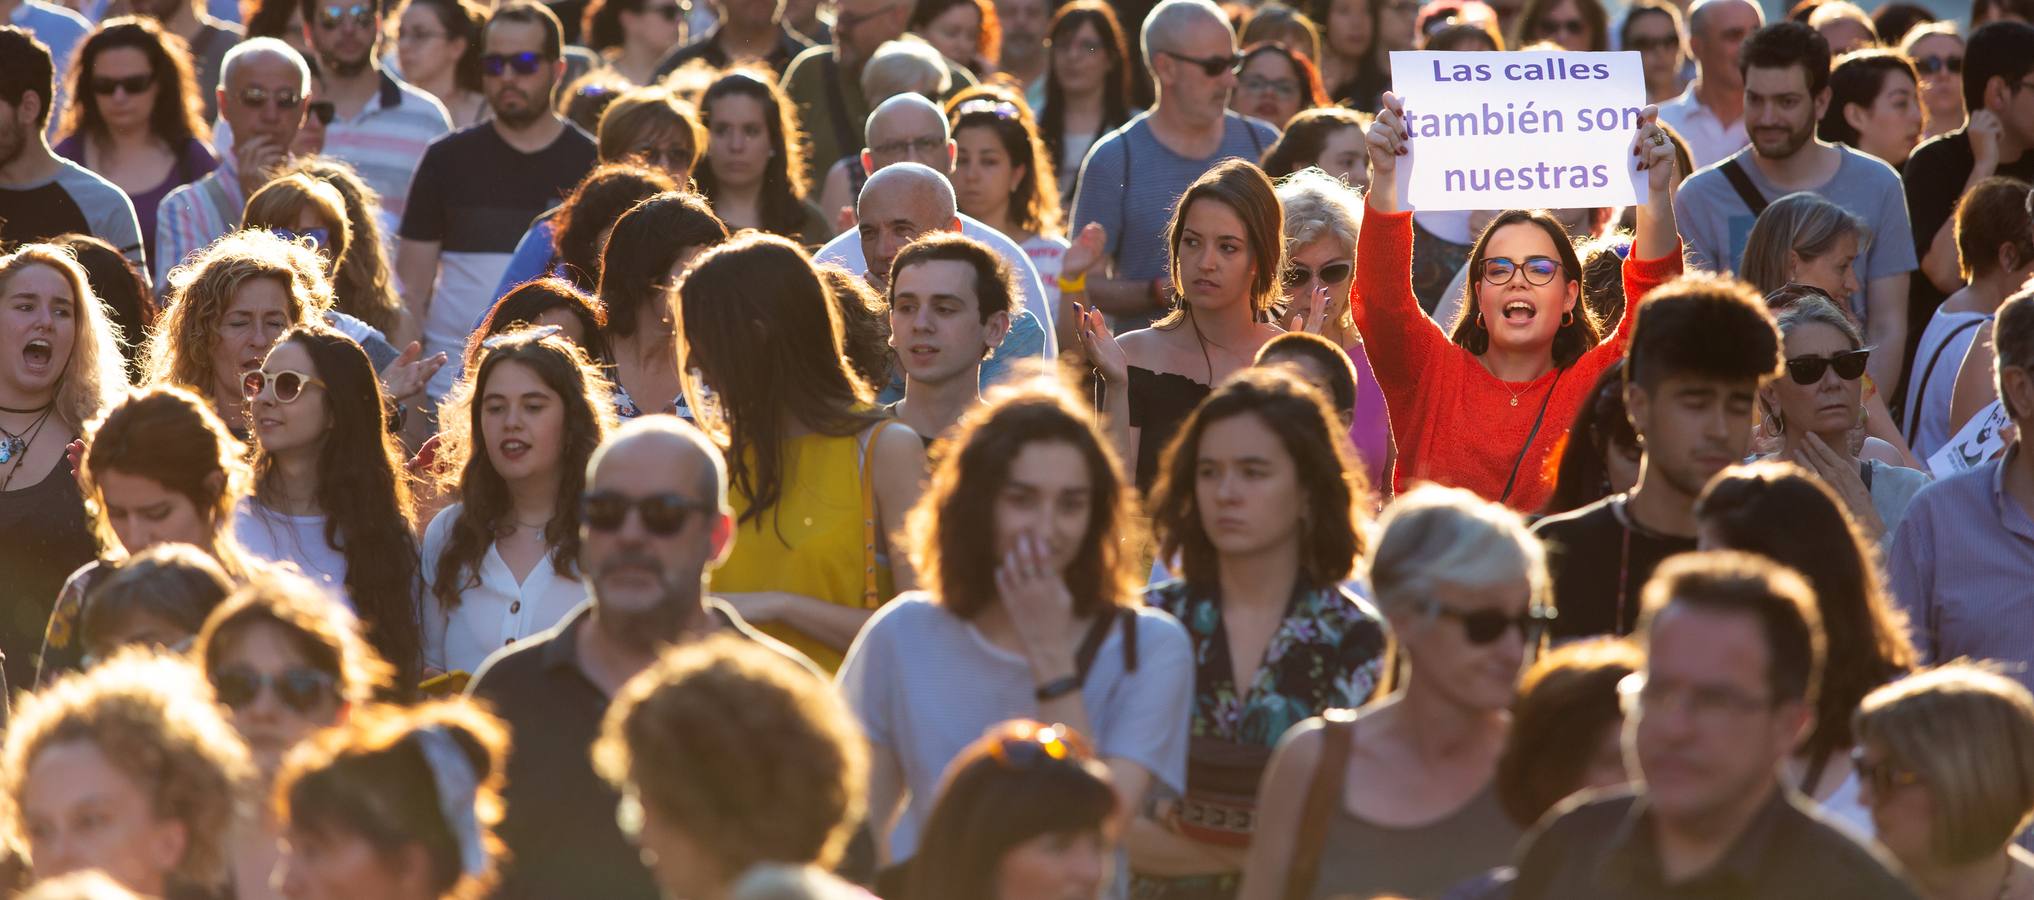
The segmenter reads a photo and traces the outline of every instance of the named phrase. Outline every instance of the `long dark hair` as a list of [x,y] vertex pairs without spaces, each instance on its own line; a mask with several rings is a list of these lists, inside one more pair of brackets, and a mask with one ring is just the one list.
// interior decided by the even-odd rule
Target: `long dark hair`
[[[807,212],[801,197],[806,193],[804,133],[796,120],[796,108],[776,82],[763,71],[737,67],[724,73],[705,90],[698,105],[702,122],[712,140],[715,101],[731,96],[749,97],[764,107],[763,115],[773,153],[766,164],[759,202],[761,222],[765,231],[798,239],[806,222]],[[694,181],[710,201],[718,192],[718,178],[709,155],[704,156],[694,172]]]
[[[296,343],[311,357],[317,376],[324,381],[329,426],[318,454],[316,500],[326,517],[325,538],[346,560],[345,586],[373,647],[399,671],[399,691],[412,686],[420,669],[418,594],[420,567],[408,481],[399,445],[386,429],[386,403],[377,376],[364,351],[353,340],[322,326],[298,325],[279,341]],[[274,459],[262,448],[256,455],[257,486],[267,486]]]
[[739,518],[743,525],[774,509],[781,497],[786,459],[785,414],[810,431],[831,436],[852,436],[882,418],[872,407],[872,390],[845,362],[843,328],[838,310],[806,253],[794,241],[751,231],[702,255],[679,284],[674,328],[685,397],[703,426],[726,448],[730,486],[749,502]]
[[421,6],[430,10],[446,34],[446,40],[463,40],[466,47],[454,65],[454,83],[457,88],[475,93],[483,92],[481,65],[482,36],[488,17],[487,11],[470,0],[406,0],[404,7]]
[[558,309],[567,310],[579,323],[586,338],[579,345],[588,358],[596,363],[610,361],[605,334],[605,311],[599,301],[563,279],[548,276],[519,284],[512,288],[490,309],[479,328],[470,338],[462,358],[461,370],[471,372],[481,358],[486,339],[534,323],[546,313]]
[[610,234],[599,274],[598,294],[606,314],[606,332],[609,339],[626,339],[635,336],[643,308],[668,303],[669,273],[684,247],[720,245],[730,237],[726,228],[697,193],[677,191],[660,194],[640,202],[619,218]]
[[[1179,270],[1179,248],[1188,215],[1193,204],[1203,199],[1226,205],[1243,222],[1254,265],[1249,298],[1254,319],[1261,319],[1283,296],[1278,277],[1284,266],[1285,243],[1283,207],[1268,177],[1254,162],[1232,157],[1217,164],[1201,176],[1180,197],[1167,228],[1168,272],[1175,285],[1186,283]],[[1191,306],[1181,293],[1178,307],[1152,326],[1161,329],[1173,328],[1191,314]]]
[[664,171],[629,162],[611,162],[600,165],[584,177],[560,206],[554,218],[553,250],[567,278],[579,289],[591,291],[599,284],[601,266],[599,239],[603,230],[611,229],[622,215],[643,200],[661,193],[677,190],[679,185]]
[[[1050,25],[1048,41],[1055,46],[1070,40],[1081,24],[1091,24],[1100,36],[1104,51],[1110,58],[1102,90],[1104,111],[1098,137],[1129,121],[1130,60],[1124,30],[1113,8],[1102,0],[1077,0],[1058,9]],[[1048,59],[1044,102],[1038,116],[1038,130],[1056,169],[1063,157],[1065,144],[1065,95],[1052,64]]]
[[1219,588],[1218,554],[1204,528],[1198,504],[1199,446],[1208,427],[1236,417],[1252,416],[1277,438],[1291,459],[1304,503],[1299,551],[1300,583],[1315,590],[1344,581],[1365,545],[1360,528],[1372,499],[1362,470],[1356,466],[1326,397],[1284,369],[1251,367],[1235,374],[1199,404],[1166,446],[1158,478],[1148,504],[1160,545],[1160,558],[1180,558],[1186,582],[1199,588]]
[[1038,136],[1037,125],[1020,96],[997,84],[985,84],[966,89],[952,98],[946,108],[955,136],[964,128],[988,128],[994,133],[1011,164],[1023,166],[1024,174],[1013,187],[1008,201],[1012,219],[1019,228],[1050,237],[1060,236],[1063,231],[1060,199],[1054,172],[1054,159],[1048,154]]
[[1758,553],[1801,573],[1813,588],[1826,634],[1827,657],[1816,701],[1815,726],[1800,749],[1811,761],[1852,745],[1852,714],[1867,693],[1913,671],[1918,655],[1909,640],[1905,615],[1894,606],[1881,580],[1875,544],[1861,534],[1842,502],[1821,480],[1792,464],[1768,462],[1730,468],[1711,481],[1694,506],[1697,520],[1713,534],[1724,548]]
[[[995,875],[1003,858],[1015,847],[1041,835],[1098,831],[1108,839],[1116,829],[1116,799],[1105,768],[1094,756],[1085,739],[1074,733],[1057,734],[1036,721],[1007,721],[971,745],[953,762],[925,824],[923,842],[909,867],[902,900],[942,900],[995,897]],[[1010,748],[1026,744],[1026,757],[1021,761]]]
[[386,253],[379,213],[381,199],[350,164],[330,156],[318,155],[296,158],[282,171],[305,174],[335,188],[344,202],[344,212],[351,237],[331,273],[332,292],[350,312],[387,333],[394,331],[405,308],[395,286],[395,279]]
[[1133,527],[1133,503],[1122,467],[1097,427],[1094,411],[1064,387],[1033,383],[1000,388],[960,419],[925,491],[908,517],[907,533],[913,567],[923,583],[937,587],[939,603],[959,618],[971,619],[997,601],[994,502],[1007,485],[1015,459],[1031,444],[1058,442],[1075,448],[1086,461],[1091,486],[1091,509],[1085,538],[1065,577],[1077,618],[1136,603],[1135,589],[1141,580],[1125,550]]
[[193,137],[204,138],[210,135],[202,115],[203,101],[192,70],[189,50],[182,39],[168,32],[153,18],[142,16],[122,16],[107,21],[89,35],[77,49],[69,80],[69,99],[61,129],[66,138],[86,135],[102,138],[107,135],[106,125],[98,107],[97,94],[91,88],[98,57],[105,51],[118,48],[134,48],[147,57],[156,95],[150,116],[150,130],[169,145],[170,152],[181,157],[184,144]]
[[1556,486],[1540,514],[1553,515],[1574,510],[1602,499],[1610,493],[1609,477],[1604,461],[1605,454],[1612,452],[1638,452],[1639,442],[1627,416],[1623,396],[1623,363],[1621,359],[1612,363],[1598,379],[1591,391],[1588,401],[1580,407],[1556,457],[1559,463],[1551,479]]
[[480,561],[501,534],[513,511],[509,487],[487,453],[482,421],[489,379],[502,363],[514,362],[526,366],[561,400],[564,423],[556,506],[543,534],[555,572],[576,579],[580,538],[579,495],[584,491],[587,462],[615,422],[610,387],[581,351],[563,337],[524,330],[497,335],[481,353],[472,375],[445,404],[446,437],[441,452],[446,460],[439,479],[447,489],[456,489],[462,508],[453,526],[448,544],[436,563],[433,592],[444,610],[456,609],[465,590],[479,585]]
[[158,315],[156,304],[143,277],[119,250],[103,239],[93,235],[70,233],[51,239],[49,243],[70,250],[86,274],[93,293],[104,305],[110,320],[119,326],[120,344],[130,382],[140,383],[145,373],[144,342]]
[[1543,230],[1555,245],[1565,277],[1577,283],[1578,289],[1572,319],[1557,330],[1552,347],[1552,357],[1555,368],[1564,368],[1573,364],[1602,340],[1601,324],[1591,307],[1581,299],[1584,270],[1572,239],[1563,225],[1545,210],[1512,209],[1503,212],[1491,220],[1475,243],[1469,258],[1464,301],[1458,317],[1451,327],[1451,340],[1478,356],[1488,350],[1490,333],[1481,320],[1479,298],[1483,264],[1491,237],[1503,227],[1516,224],[1532,224]]

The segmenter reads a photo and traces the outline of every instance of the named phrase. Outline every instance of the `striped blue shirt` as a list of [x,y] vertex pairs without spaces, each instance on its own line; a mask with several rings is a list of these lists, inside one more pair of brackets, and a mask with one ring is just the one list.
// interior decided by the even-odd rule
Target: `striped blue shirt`
[[1924,488],[1915,497],[1897,529],[1887,563],[1892,590],[1909,617],[1914,644],[1928,664],[1965,657],[2008,662],[2011,676],[2034,689],[2034,588],[2034,518],[2005,490],[2004,473],[2025,448],[2021,443],[2004,456]]

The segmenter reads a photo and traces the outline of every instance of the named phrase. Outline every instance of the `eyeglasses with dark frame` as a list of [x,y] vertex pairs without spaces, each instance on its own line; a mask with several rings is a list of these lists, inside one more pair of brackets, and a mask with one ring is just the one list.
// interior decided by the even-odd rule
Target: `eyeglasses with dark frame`
[[118,92],[123,92],[129,96],[138,96],[153,87],[155,83],[155,77],[151,72],[119,78],[99,77],[92,78],[90,84],[91,91],[98,96],[111,96]]
[[1545,286],[1565,267],[1561,261],[1548,256],[1533,256],[1521,261],[1503,257],[1489,257],[1484,260],[1482,276],[1485,282],[1494,286],[1502,286],[1509,283],[1517,272],[1523,271],[1526,282],[1534,286]]
[[585,494],[581,499],[581,518],[588,528],[601,532],[613,532],[622,528],[631,509],[640,514],[644,528],[656,536],[668,537],[684,529],[693,514],[707,515],[717,511],[711,504],[673,493],[661,493],[636,498],[616,491],[598,491]]
[[295,109],[305,99],[301,93],[286,89],[272,92],[260,87],[248,87],[239,92],[238,98],[241,104],[253,108],[260,108],[272,104],[279,109],[284,110]]
[[1208,77],[1218,77],[1225,72],[1239,72],[1244,60],[1242,53],[1232,52],[1226,56],[1207,57],[1205,58],[1189,56],[1171,51],[1161,50],[1156,52],[1160,55],[1167,56],[1196,66]]
[[1867,369],[1871,351],[1869,347],[1825,356],[1804,355],[1787,359],[1785,365],[1791,380],[1800,385],[1814,385],[1821,381],[1826,370],[1833,368],[1838,376],[1845,381],[1854,381],[1861,377]]
[[233,667],[220,670],[212,679],[218,700],[235,711],[253,705],[265,691],[273,690],[281,703],[299,715],[307,715],[317,711],[325,702],[338,700],[337,679],[329,673],[306,667],[293,667],[276,674],[260,673],[248,667]]
[[1875,801],[1884,801],[1897,789],[1913,786],[1922,783],[1922,778],[1915,772],[1887,761],[1874,762],[1867,759],[1866,750],[1862,745],[1851,750],[1851,760],[1860,782],[1870,786]]
[[1460,610],[1432,600],[1425,607],[1429,615],[1453,619],[1460,623],[1466,638],[1472,645],[1481,646],[1497,642],[1509,629],[1516,628],[1527,644],[1536,644],[1557,616],[1553,607],[1531,606],[1518,614],[1508,614],[1496,609]]

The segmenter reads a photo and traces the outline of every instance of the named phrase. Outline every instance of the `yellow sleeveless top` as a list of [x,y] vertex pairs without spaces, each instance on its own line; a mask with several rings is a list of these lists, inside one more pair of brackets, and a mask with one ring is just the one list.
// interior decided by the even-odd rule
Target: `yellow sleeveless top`
[[[861,435],[837,436],[809,433],[786,442],[783,481],[776,507],[739,526],[729,558],[710,575],[709,590],[717,594],[772,590],[800,594],[840,606],[864,607],[866,552],[862,497]],[[845,653],[785,625],[765,625],[762,630],[798,649],[829,673],[836,671]],[[889,566],[879,558],[876,567],[878,603],[895,594]],[[738,518],[747,513],[751,499],[736,491],[729,498]]]

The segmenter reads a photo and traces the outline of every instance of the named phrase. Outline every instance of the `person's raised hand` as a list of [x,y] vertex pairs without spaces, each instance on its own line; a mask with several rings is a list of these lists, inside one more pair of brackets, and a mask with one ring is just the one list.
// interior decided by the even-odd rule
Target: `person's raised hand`
[[1062,259],[1061,277],[1074,278],[1088,273],[1102,260],[1106,246],[1106,232],[1099,222],[1089,222],[1076,236]]
[[1124,384],[1127,378],[1127,357],[1098,309],[1077,304],[1075,308],[1077,317],[1077,333],[1083,353],[1105,383]]
[[1074,601],[1061,573],[1053,569],[1044,540],[1030,534],[1017,536],[1016,545],[1002,558],[994,576],[1000,600],[1034,663],[1064,652],[1065,648],[1060,645],[1071,630]]
[[398,402],[404,402],[421,392],[435,373],[448,361],[447,354],[441,351],[428,357],[423,357],[420,343],[413,341],[402,351],[400,356],[381,371],[380,378],[385,392],[389,399]]
[[1396,170],[1400,157],[1409,153],[1410,134],[1405,125],[1403,100],[1395,93],[1385,92],[1382,97],[1382,107],[1366,134],[1370,179],[1369,204],[1380,211],[1393,212],[1398,210]]
[[1975,110],[1969,117],[1966,131],[1976,165],[1994,171],[1999,160],[1999,150],[2003,129],[2002,120],[1994,113],[1988,110]]
[[1665,195],[1672,188],[1672,180],[1677,167],[1674,146],[1658,123],[1658,106],[1648,105],[1640,114],[1640,125],[1632,143],[1632,154],[1640,158],[1638,168],[1647,173],[1649,192]]
[[256,134],[243,137],[237,136],[233,148],[236,166],[240,172],[265,174],[283,163],[287,157],[287,147],[269,136]]
[[1296,308],[1286,330],[1290,332],[1304,332],[1318,335],[1322,333],[1330,310],[1333,305],[1330,288],[1323,283],[1309,293],[1310,304],[1305,308]]

